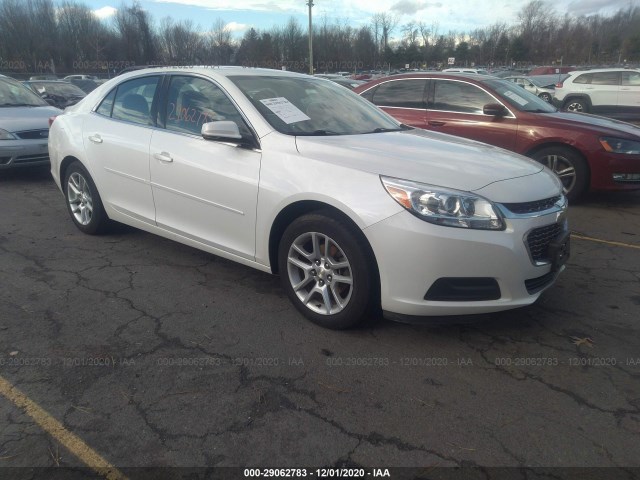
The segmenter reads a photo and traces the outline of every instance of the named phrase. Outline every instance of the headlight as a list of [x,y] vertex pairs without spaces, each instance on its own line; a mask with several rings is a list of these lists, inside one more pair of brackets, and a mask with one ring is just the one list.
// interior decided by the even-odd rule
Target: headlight
[[418,217],[428,222],[439,225],[462,228],[489,230],[503,230],[505,225],[497,210],[491,202],[479,196],[469,193],[432,186],[404,180],[381,176],[382,183],[386,190],[399,204]]
[[616,138],[612,137],[601,137],[600,142],[604,149],[608,152],[624,154],[640,154],[640,141],[634,141],[623,139]]
[[11,133],[5,130],[1,129],[0,130],[0,140],[13,140],[17,138]]

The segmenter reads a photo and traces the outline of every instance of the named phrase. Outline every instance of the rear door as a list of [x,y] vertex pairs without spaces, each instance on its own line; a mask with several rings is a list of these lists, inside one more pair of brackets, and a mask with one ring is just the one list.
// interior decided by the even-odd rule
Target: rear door
[[432,79],[428,97],[427,112],[427,129],[459,136],[479,141],[511,150],[515,149],[518,123],[517,119],[513,113],[503,116],[492,116],[483,114],[483,107],[487,104],[504,104],[487,91],[477,85],[462,80],[442,79]]
[[95,111],[85,118],[83,126],[83,141],[88,159],[93,170],[92,174],[101,188],[100,194],[104,202],[122,214],[149,224],[154,224],[155,209],[151,190],[149,168],[149,148],[155,121],[154,115],[160,75],[150,75],[135,78],[122,83],[108,94]]
[[612,72],[592,72],[590,83],[584,86],[586,92],[589,96],[591,100],[593,113],[615,113],[618,103],[618,97],[620,90],[621,72],[617,71]]
[[618,98],[618,109],[620,113],[636,114],[640,115],[640,71],[627,71],[622,73],[622,80]]

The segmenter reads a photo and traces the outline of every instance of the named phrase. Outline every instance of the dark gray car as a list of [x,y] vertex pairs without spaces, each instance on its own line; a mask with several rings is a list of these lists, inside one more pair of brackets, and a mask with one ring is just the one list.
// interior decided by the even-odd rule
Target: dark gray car
[[5,169],[18,167],[41,166],[49,164],[48,144],[49,118],[60,114],[62,111],[49,105],[37,95],[19,82],[6,77],[0,77],[0,169]]

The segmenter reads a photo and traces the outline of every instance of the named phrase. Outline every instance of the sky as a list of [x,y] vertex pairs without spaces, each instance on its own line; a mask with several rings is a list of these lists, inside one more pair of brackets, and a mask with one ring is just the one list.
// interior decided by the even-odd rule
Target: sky
[[[460,32],[468,32],[500,22],[516,23],[518,12],[529,0],[314,0],[313,19],[318,23],[325,14],[330,23],[345,23],[357,27],[369,24],[372,15],[378,12],[388,12],[398,16],[400,25],[413,21],[423,21],[429,26],[437,24],[439,34],[445,34],[452,30]],[[275,25],[284,25],[292,15],[305,27],[308,21],[307,0],[139,0],[142,7],[150,13],[156,22],[167,16],[177,20],[191,20],[205,30],[209,29],[217,18],[221,18],[236,37],[241,37],[248,28],[268,29]],[[640,0],[553,0],[547,4],[558,14],[569,13],[576,16],[597,14],[608,15],[628,6],[640,6]],[[99,16],[106,19],[113,15],[122,4],[122,0],[82,0]],[[401,34],[398,28],[394,36]]]

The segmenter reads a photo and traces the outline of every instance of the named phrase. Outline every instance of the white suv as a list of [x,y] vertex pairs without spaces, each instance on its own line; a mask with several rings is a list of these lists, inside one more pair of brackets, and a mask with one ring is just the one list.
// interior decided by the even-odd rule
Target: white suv
[[575,112],[601,114],[622,119],[640,118],[640,71],[620,68],[598,69],[586,71],[576,71],[570,72],[568,77],[556,85],[553,102],[559,109]]

